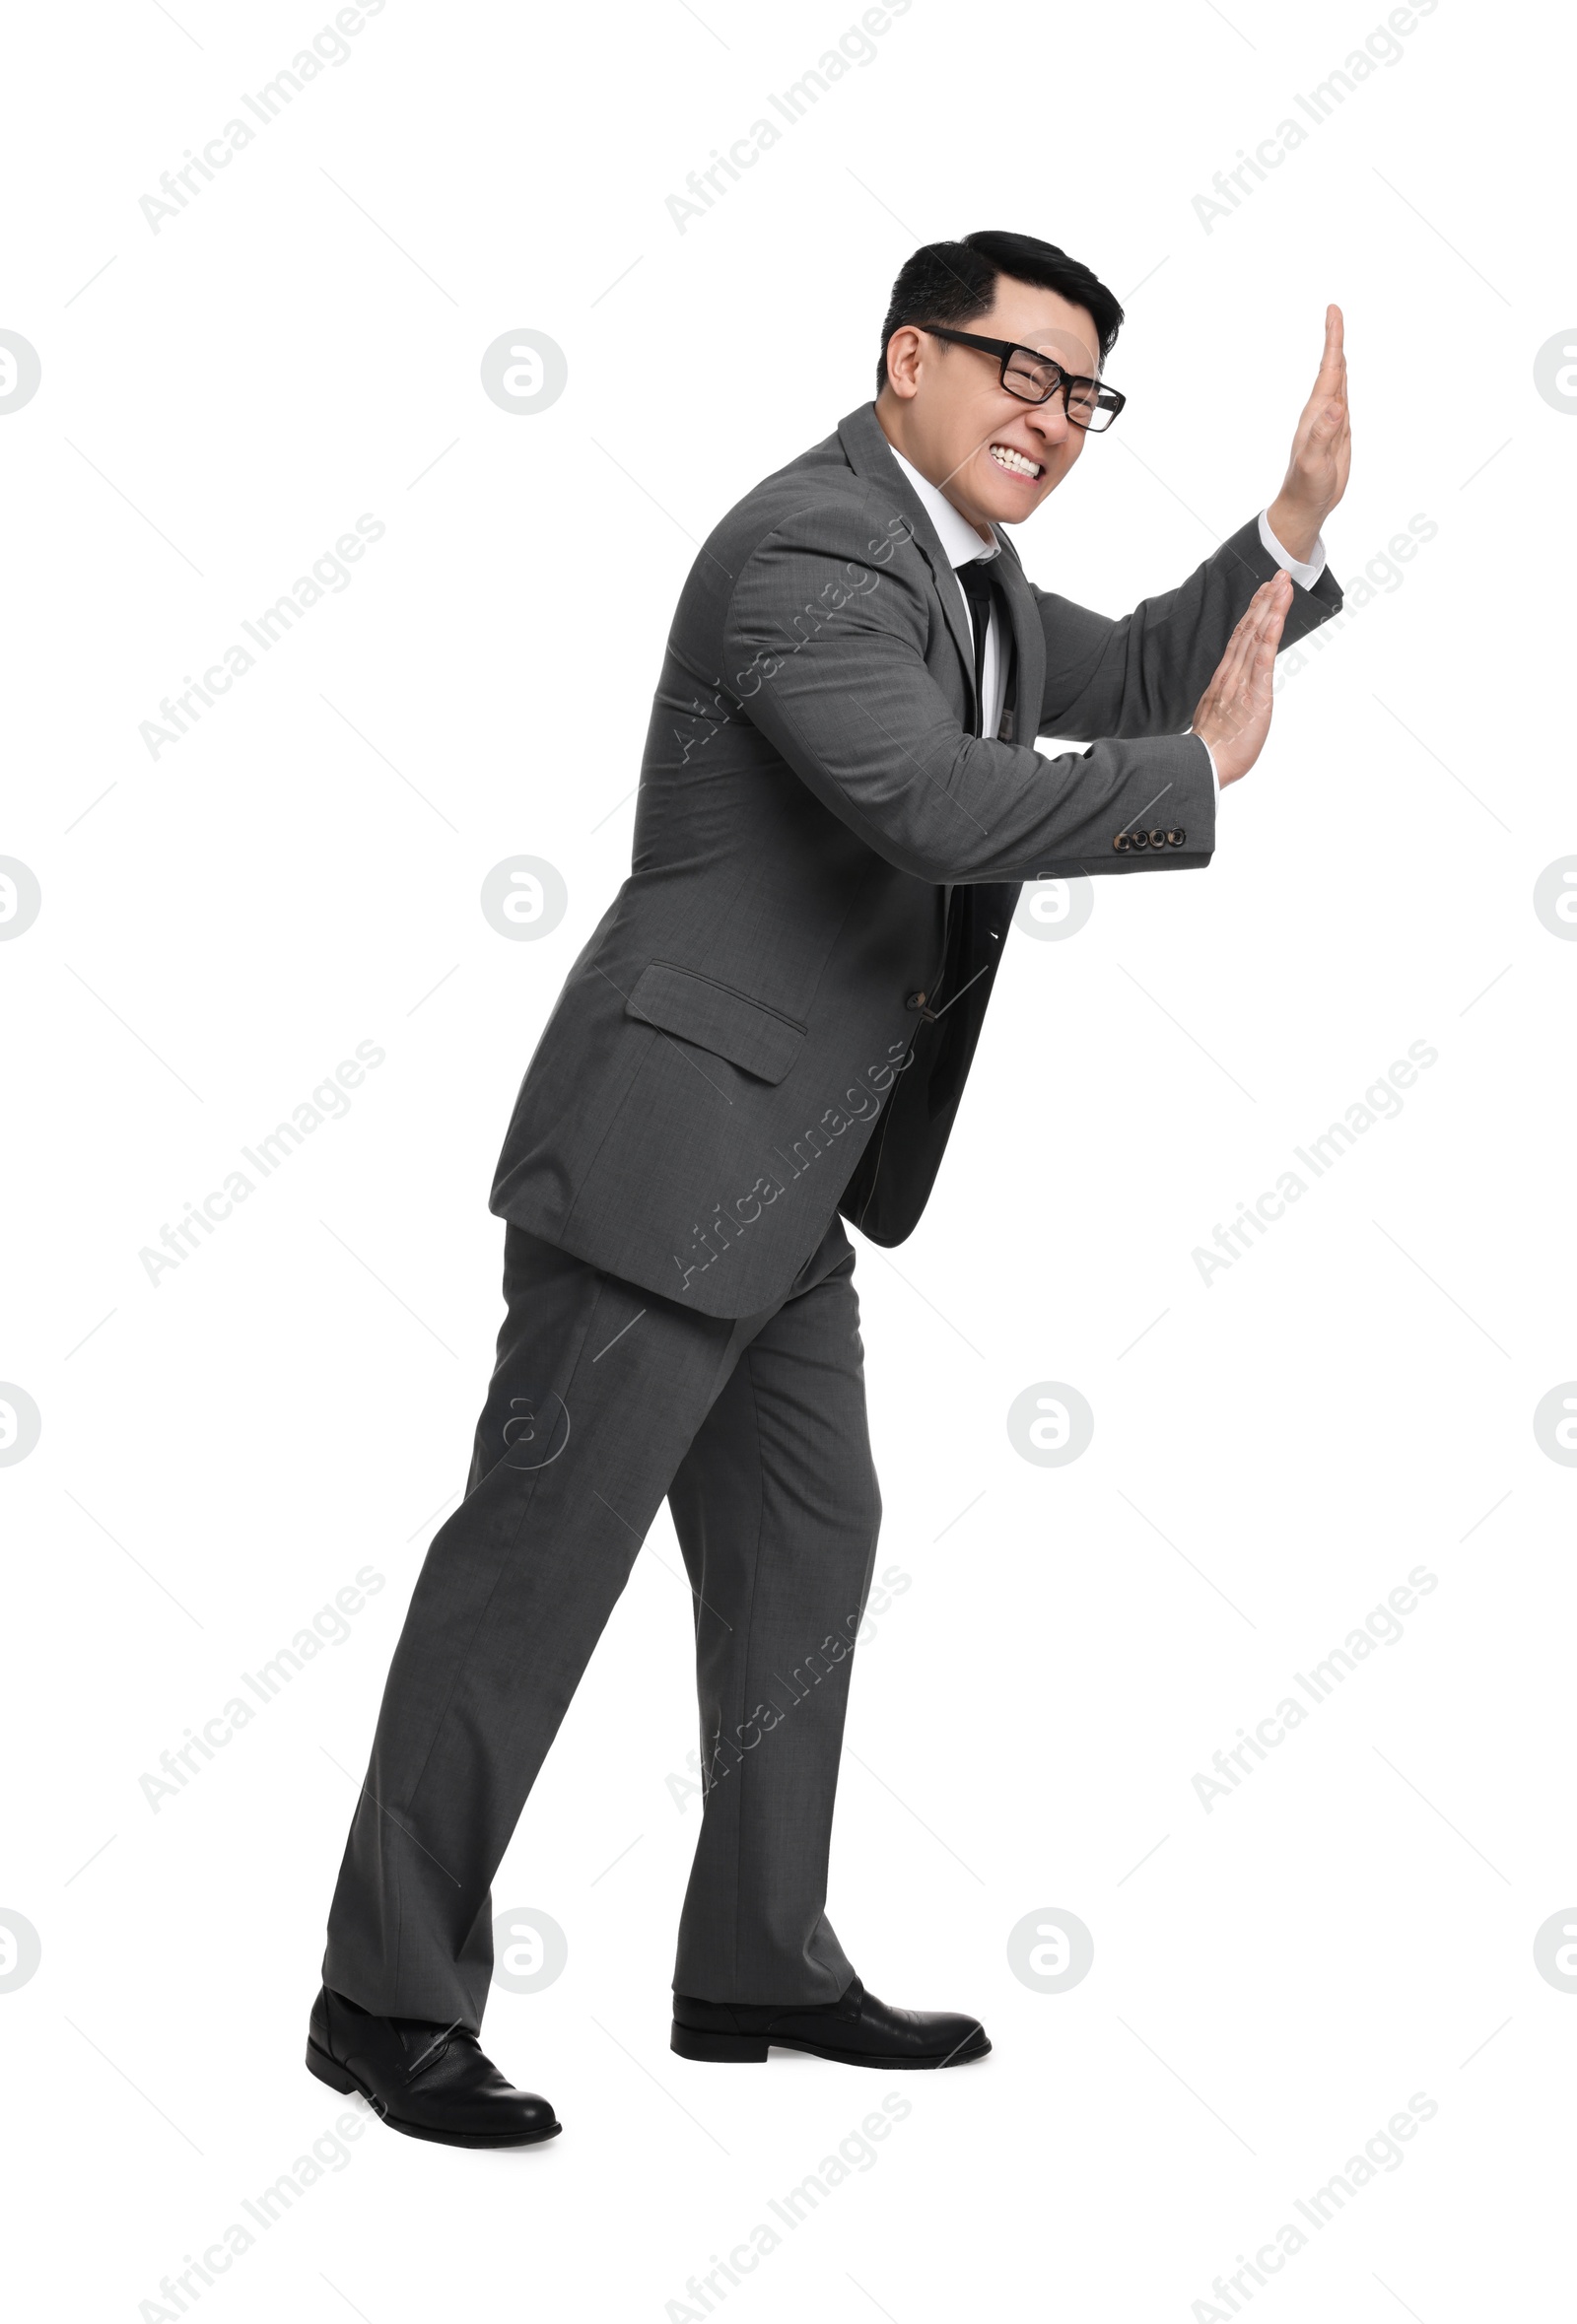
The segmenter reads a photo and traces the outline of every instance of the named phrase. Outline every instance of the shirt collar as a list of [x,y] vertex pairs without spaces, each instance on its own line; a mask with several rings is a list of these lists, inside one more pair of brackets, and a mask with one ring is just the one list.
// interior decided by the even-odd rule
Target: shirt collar
[[889,443],[888,448],[932,522],[948,560],[954,569],[973,561],[988,562],[1000,554],[1002,544],[995,537],[991,544],[985,543],[972,525],[937,487],[933,485]]

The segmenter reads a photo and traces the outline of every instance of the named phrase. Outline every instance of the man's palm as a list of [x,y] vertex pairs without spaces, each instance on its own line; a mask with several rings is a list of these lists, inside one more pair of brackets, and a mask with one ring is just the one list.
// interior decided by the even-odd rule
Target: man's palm
[[1192,730],[1209,746],[1222,786],[1239,778],[1255,765],[1268,735],[1271,713],[1273,664],[1285,617],[1292,600],[1291,579],[1283,570],[1259,587],[1233,632],[1225,651],[1196,711]]
[[1274,534],[1293,555],[1306,560],[1326,518],[1344,494],[1350,469],[1351,436],[1341,308],[1332,305],[1327,309],[1324,350],[1316,380],[1296,426],[1288,467],[1279,492],[1268,514]]

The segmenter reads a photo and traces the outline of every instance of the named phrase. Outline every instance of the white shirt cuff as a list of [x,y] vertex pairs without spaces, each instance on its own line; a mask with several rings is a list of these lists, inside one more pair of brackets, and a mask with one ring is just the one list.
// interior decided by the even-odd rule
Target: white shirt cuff
[[1317,536],[1312,558],[1305,562],[1297,561],[1284,547],[1271,530],[1267,510],[1262,512],[1258,519],[1261,541],[1268,553],[1303,587],[1312,588],[1326,566],[1326,552],[1322,536]]

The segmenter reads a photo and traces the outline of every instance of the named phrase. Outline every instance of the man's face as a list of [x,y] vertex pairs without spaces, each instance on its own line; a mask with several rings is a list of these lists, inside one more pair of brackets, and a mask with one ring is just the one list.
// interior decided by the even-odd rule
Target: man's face
[[[877,403],[889,441],[979,528],[1022,522],[1062,481],[1081,452],[1086,432],[1067,421],[1060,394],[1040,406],[1023,402],[1002,388],[998,358],[908,328],[894,334],[888,346],[889,383]],[[1096,329],[1088,311],[1044,289],[999,276],[991,309],[959,327],[976,335],[1018,343],[1054,359],[1071,374],[1095,377],[1100,363]]]

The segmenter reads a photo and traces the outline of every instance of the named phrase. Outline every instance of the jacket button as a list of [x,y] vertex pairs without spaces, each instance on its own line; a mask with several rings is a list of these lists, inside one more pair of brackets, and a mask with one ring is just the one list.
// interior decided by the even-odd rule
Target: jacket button
[[1167,846],[1174,848],[1181,848],[1186,842],[1186,833],[1184,829],[1178,828],[1167,831],[1165,835]]
[[1167,835],[1163,830],[1153,829],[1148,834],[1148,841],[1151,848],[1159,849],[1167,844]]
[[1128,852],[1131,845],[1129,837],[1126,833],[1120,832],[1113,837],[1113,847],[1116,852]]
[[1131,836],[1131,847],[1137,852],[1142,852],[1148,849],[1149,844],[1149,834],[1142,830],[1132,832]]
[[908,1010],[920,1010],[926,1006],[927,995],[922,990],[907,996],[905,1005]]

